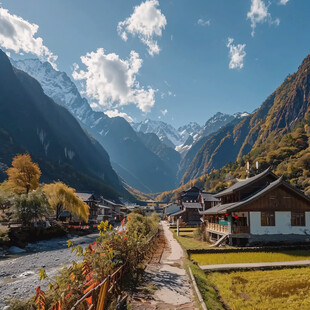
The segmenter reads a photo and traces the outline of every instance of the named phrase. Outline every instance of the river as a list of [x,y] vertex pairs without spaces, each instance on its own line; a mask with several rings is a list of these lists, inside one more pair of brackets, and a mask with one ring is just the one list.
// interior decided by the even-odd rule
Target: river
[[26,248],[28,253],[13,257],[8,257],[4,259],[0,260],[0,309],[5,309],[6,303],[5,298],[13,298],[24,299],[35,295],[35,289],[40,285],[43,290],[47,288],[50,279],[45,279],[40,282],[38,274],[41,268],[44,268],[48,277],[52,277],[56,275],[61,267],[68,265],[74,260],[77,262],[81,261],[82,257],[77,257],[76,254],[71,252],[71,248],[68,249],[67,240],[71,240],[74,245],[86,246],[94,241],[98,236],[98,234],[93,234],[89,235],[70,238],[57,238],[45,241],[41,241],[33,244],[29,244]]

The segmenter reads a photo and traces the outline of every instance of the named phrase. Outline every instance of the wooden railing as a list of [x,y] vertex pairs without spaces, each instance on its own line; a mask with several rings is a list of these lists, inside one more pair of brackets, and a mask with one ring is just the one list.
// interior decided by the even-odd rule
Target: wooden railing
[[[207,223],[206,229],[210,230],[223,233],[228,233],[229,231],[228,227],[227,225],[223,225],[215,223]],[[246,233],[250,233],[250,227],[248,226],[236,226],[232,228],[232,233],[235,234]]]
[[[107,304],[113,295],[115,296],[122,294],[122,276],[126,273],[127,269],[127,262],[121,266],[112,274],[108,276],[99,284],[96,287],[89,291],[78,300],[71,309],[72,310],[86,309],[89,310],[104,310]],[[150,237],[146,243],[149,249],[155,243],[151,242],[158,236],[160,230],[158,230],[154,235]],[[146,249],[140,249],[144,251],[143,255],[147,254],[145,252]],[[88,300],[91,300],[91,304],[89,304]]]
[[207,224],[206,228],[210,230],[212,230],[218,232],[227,233],[229,232],[228,227],[227,225],[223,225],[215,223],[207,223]]
[[121,265],[113,274],[106,277],[101,283],[91,290],[84,295],[74,305],[70,310],[77,310],[81,304],[85,302],[86,307],[87,303],[86,299],[92,298],[93,303],[87,308],[88,310],[93,309],[100,309],[104,309],[106,305],[109,294],[116,294],[120,292],[121,288],[121,283],[123,274],[126,264]]

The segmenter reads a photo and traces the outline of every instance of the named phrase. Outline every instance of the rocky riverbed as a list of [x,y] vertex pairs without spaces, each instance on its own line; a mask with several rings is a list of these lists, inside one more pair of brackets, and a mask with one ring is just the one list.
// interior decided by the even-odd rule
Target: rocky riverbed
[[40,282],[38,274],[41,268],[44,268],[48,276],[51,277],[57,275],[59,269],[64,266],[69,265],[73,260],[78,261],[82,259],[76,256],[67,245],[67,241],[70,240],[76,245],[86,246],[94,241],[98,236],[98,234],[91,234],[91,235],[69,238],[58,238],[46,241],[42,241],[32,244],[30,244],[25,248],[26,252],[21,255],[13,255],[0,260],[0,309],[5,309],[6,304],[6,298],[17,298],[22,299],[27,298],[35,294],[35,290],[38,285],[40,285],[42,289],[46,289],[48,284],[50,281],[48,278],[41,281]]

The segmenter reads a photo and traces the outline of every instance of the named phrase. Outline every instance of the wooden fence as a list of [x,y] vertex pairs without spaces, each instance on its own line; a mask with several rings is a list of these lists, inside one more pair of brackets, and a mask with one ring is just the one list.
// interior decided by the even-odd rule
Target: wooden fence
[[[78,300],[70,310],[104,310],[108,302],[112,296],[116,296],[121,294],[122,290],[122,280],[123,276],[126,272],[126,268],[128,265],[127,261],[126,263],[119,267],[113,274],[108,276],[99,284],[94,288],[89,291]],[[158,230],[153,236],[149,238],[146,244],[149,248],[153,245],[153,241],[158,235]],[[144,250],[144,255],[146,249],[141,249]]]
[[97,286],[88,292],[80,299],[75,303],[71,310],[76,310],[80,309],[80,307],[84,302],[84,307],[88,307],[85,309],[92,310],[90,309],[102,310],[104,309],[108,300],[109,295],[119,294],[121,292],[121,288],[122,278],[125,268],[127,264],[125,263],[116,270],[113,274],[108,276]]

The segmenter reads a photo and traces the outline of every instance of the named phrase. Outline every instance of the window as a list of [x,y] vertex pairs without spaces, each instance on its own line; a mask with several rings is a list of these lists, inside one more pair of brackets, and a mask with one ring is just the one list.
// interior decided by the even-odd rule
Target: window
[[291,226],[305,226],[305,212],[291,212]]
[[261,212],[261,226],[275,226],[275,212]]

